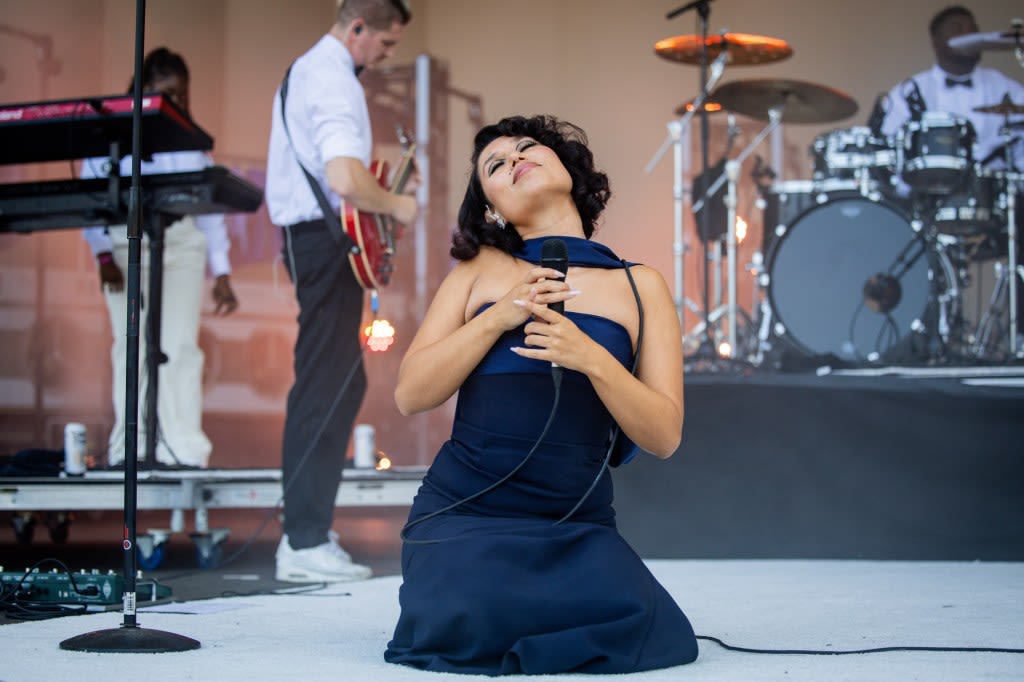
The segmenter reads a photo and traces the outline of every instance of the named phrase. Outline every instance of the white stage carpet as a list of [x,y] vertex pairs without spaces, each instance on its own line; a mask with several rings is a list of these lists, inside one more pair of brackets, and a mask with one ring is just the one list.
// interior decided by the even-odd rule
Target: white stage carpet
[[[727,561],[657,560],[648,564],[689,616],[698,635],[709,635],[746,648],[839,651],[899,646],[1024,649],[1024,563],[869,562],[865,561]],[[246,596],[164,605],[165,613],[138,613],[142,628],[168,631],[200,640],[200,649],[181,653],[139,654],[84,653],[60,650],[60,641],[88,632],[119,627],[123,616],[114,612],[0,626],[0,681],[13,682],[120,680],[154,682],[189,680],[399,682],[440,679],[481,680],[488,677],[426,673],[384,663],[382,653],[398,614],[397,593],[401,578],[392,575],[360,583],[334,585],[304,594]],[[903,651],[850,655],[775,655],[729,651],[702,639],[699,659],[689,666],[616,677],[643,682],[678,681],[839,680],[1024,680],[1024,654],[928,651]],[[562,675],[505,678],[592,682],[600,676]]]

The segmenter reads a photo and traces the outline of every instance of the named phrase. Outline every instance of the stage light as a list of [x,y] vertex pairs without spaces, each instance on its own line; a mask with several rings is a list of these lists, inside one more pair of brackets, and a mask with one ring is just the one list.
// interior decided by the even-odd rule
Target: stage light
[[386,320],[374,320],[364,331],[368,348],[372,351],[379,352],[387,351],[394,342],[395,328]]
[[385,471],[390,469],[392,465],[390,458],[382,451],[378,451],[377,456],[377,463],[374,468],[378,471]]
[[726,341],[724,341],[719,344],[717,348],[718,352],[721,357],[731,357],[732,350],[730,344]]
[[736,217],[736,227],[735,227],[737,243],[742,243],[746,237],[748,232],[748,226],[746,221],[738,215]]

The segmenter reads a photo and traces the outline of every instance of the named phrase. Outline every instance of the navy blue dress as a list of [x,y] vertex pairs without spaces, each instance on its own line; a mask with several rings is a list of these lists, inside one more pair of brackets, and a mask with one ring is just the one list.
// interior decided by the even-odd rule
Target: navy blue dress
[[[567,520],[560,522],[592,486],[606,457],[613,421],[584,374],[565,370],[556,415],[548,434],[522,468],[495,489],[441,514],[435,513],[488,487],[519,465],[536,442],[551,411],[554,395],[550,363],[521,358],[508,349],[524,343],[522,326],[503,335],[460,388],[451,439],[442,445],[413,502],[402,558],[401,615],[384,657],[388,661],[434,671],[474,674],[627,673],[684,664],[697,658],[697,642],[686,616],[615,529],[611,475],[606,471],[580,508]],[[603,317],[570,312],[569,317],[629,368],[632,361],[631,341],[625,328]],[[567,239],[571,266],[624,267],[608,248],[584,239]],[[534,239],[516,257],[538,264],[543,239]]]

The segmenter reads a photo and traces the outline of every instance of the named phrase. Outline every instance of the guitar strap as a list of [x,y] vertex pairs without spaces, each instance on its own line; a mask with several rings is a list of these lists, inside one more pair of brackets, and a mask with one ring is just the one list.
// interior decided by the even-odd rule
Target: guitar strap
[[290,133],[286,116],[285,107],[291,66],[288,67],[280,88],[280,99],[281,115],[284,128],[297,163],[302,170],[322,210],[327,227],[336,242],[344,247],[346,251],[358,253],[359,248],[351,238],[343,231],[339,216],[331,207],[319,183],[313,176],[302,164],[299,160]]

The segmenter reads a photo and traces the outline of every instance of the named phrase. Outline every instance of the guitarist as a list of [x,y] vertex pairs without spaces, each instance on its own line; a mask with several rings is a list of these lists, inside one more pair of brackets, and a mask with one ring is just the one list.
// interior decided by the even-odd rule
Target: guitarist
[[276,578],[288,582],[335,582],[364,579],[372,575],[369,567],[354,563],[331,529],[336,497],[351,431],[367,387],[358,335],[365,295],[347,260],[348,239],[337,220],[340,199],[358,210],[390,216],[406,226],[414,221],[419,210],[414,196],[388,193],[369,171],[373,144],[367,102],[357,73],[390,57],[412,15],[403,0],[344,0],[328,33],[293,63],[274,98],[265,195],[271,221],[283,229],[283,259],[293,281],[299,306],[298,333],[294,351],[295,380],[288,397],[282,452],[284,503],[283,536],[276,553]]

